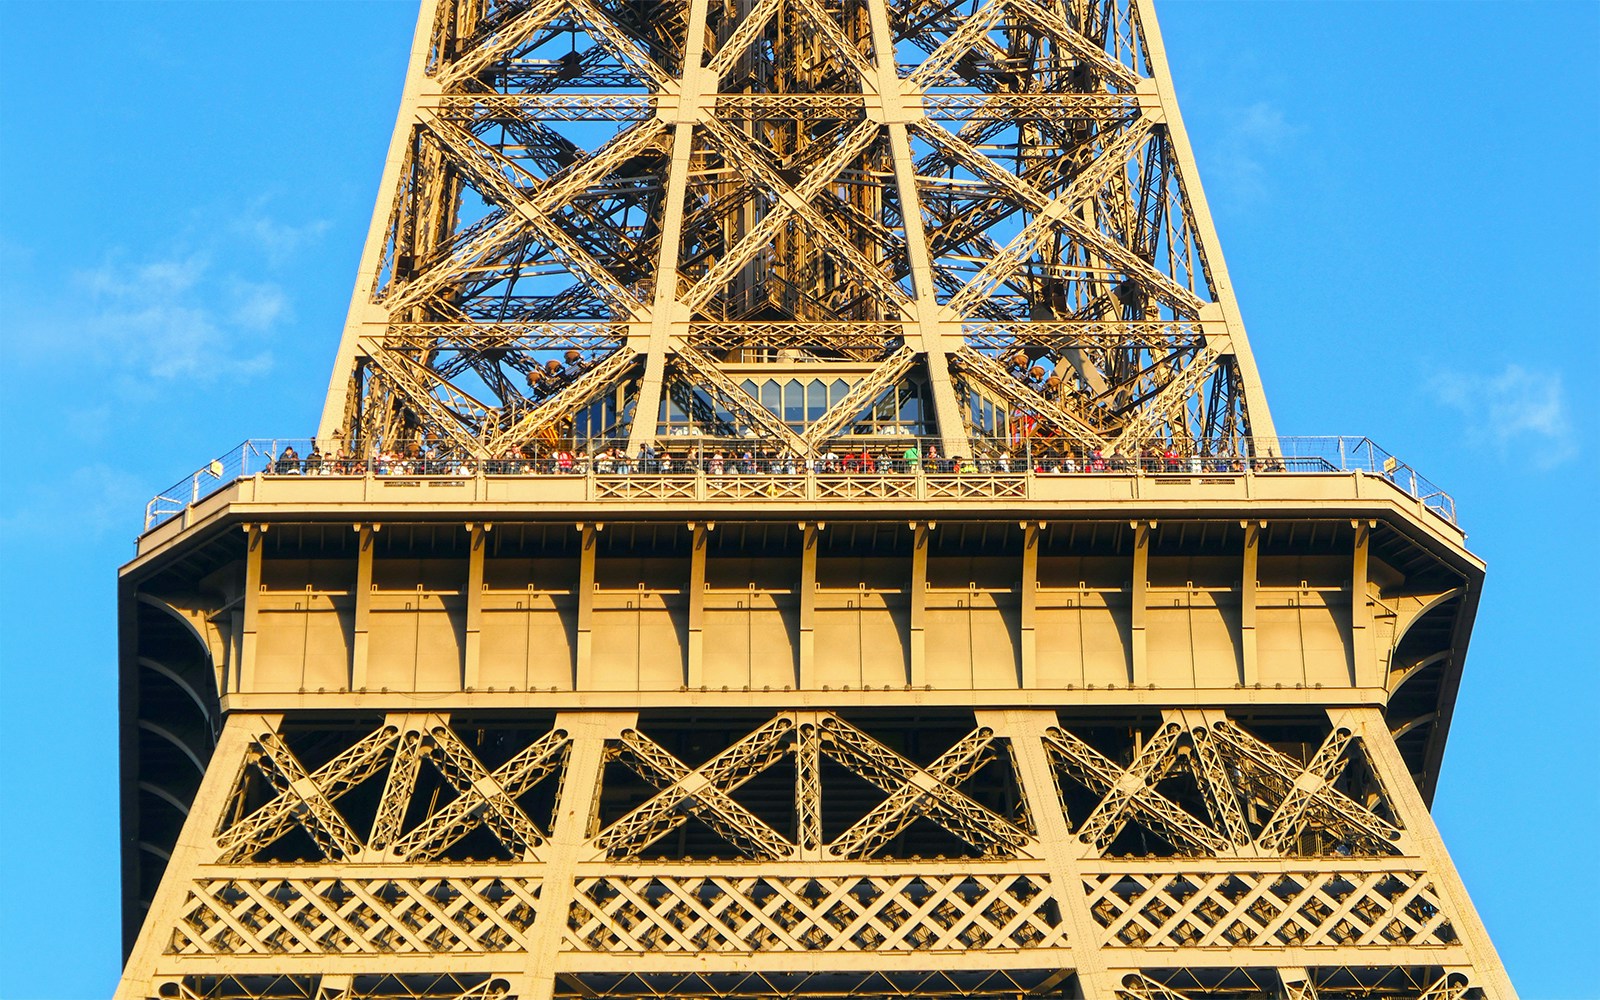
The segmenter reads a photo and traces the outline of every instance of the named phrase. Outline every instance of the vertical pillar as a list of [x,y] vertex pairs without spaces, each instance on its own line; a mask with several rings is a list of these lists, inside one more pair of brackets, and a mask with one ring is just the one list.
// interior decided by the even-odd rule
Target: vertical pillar
[[1360,737],[1367,756],[1404,828],[1408,848],[1419,856],[1445,901],[1453,924],[1468,955],[1474,971],[1473,984],[1483,988],[1490,1000],[1514,1000],[1516,994],[1503,965],[1447,851],[1432,817],[1392,738],[1380,708],[1370,706],[1330,712],[1334,725],[1347,725]]
[[914,542],[910,579],[908,654],[909,680],[914,687],[921,687],[927,684],[926,663],[925,630],[928,560],[928,533],[933,526],[933,522],[911,522]]
[[816,690],[815,634],[818,533],[824,525],[818,523],[801,522],[803,538],[801,568],[798,584],[799,632],[797,639],[797,668],[798,686],[800,690]]
[[1297,966],[1278,969],[1282,1000],[1317,1000],[1317,991],[1306,967]]
[[1009,738],[1022,790],[1037,826],[1038,839],[1031,847],[1045,860],[1050,870],[1053,892],[1067,925],[1068,937],[1083,996],[1095,1000],[1113,998],[1113,983],[1101,950],[1102,930],[1089,911],[1079,861],[1081,845],[1074,835],[1057,792],[1055,777],[1042,740],[1046,730],[1058,722],[1053,712],[1037,710],[978,710],[975,721]]
[[1369,572],[1370,536],[1375,521],[1351,521],[1355,532],[1350,593],[1351,609],[1351,666],[1353,683],[1359,687],[1382,687],[1384,682],[1383,669],[1377,658],[1374,639],[1372,604],[1368,588]]
[[603,525],[594,523],[584,524],[580,523],[577,528],[581,533],[579,578],[577,584],[577,624],[573,666],[576,691],[590,690],[595,686],[592,674],[592,643],[596,574],[597,536]]
[[1023,548],[1020,586],[1019,633],[1018,642],[1021,686],[1025,689],[1037,688],[1037,650],[1035,630],[1038,578],[1038,551],[1043,522],[1024,522],[1023,526]]
[[351,690],[364,692],[368,681],[368,660],[374,551],[373,536],[382,526],[373,524],[358,524],[353,527],[358,534],[357,570],[354,594],[351,661]]
[[647,323],[635,323],[637,332],[630,336],[630,345],[645,355],[627,448],[630,456],[656,437],[668,348],[674,333],[686,335],[691,311],[677,300],[680,243],[693,150],[693,131],[699,114],[702,92],[716,92],[719,82],[702,69],[709,0],[689,0],[684,38],[683,70],[678,92],[679,112],[673,124],[673,140],[664,196],[664,206],[654,288]]
[[924,357],[943,452],[946,457],[973,455],[962,411],[950,374],[948,350],[961,346],[958,339],[948,346],[945,339],[945,309],[939,305],[922,213],[913,155],[906,123],[921,118],[920,101],[910,101],[902,91],[895,55],[896,49],[887,6],[883,0],[873,0],[867,6],[875,58],[875,74],[863,83],[876,90],[879,107],[876,112],[885,126],[899,199],[915,299],[907,305],[906,340],[916,345]]
[[585,860],[585,848],[596,821],[606,740],[615,738],[637,721],[637,713],[611,712],[564,712],[556,715],[555,728],[567,731],[572,743],[550,837],[541,853],[544,859],[538,909],[530,935],[526,975],[513,982],[513,995],[528,1000],[550,1000],[554,991],[555,963],[550,960],[560,952],[575,886],[577,864]]
[[687,597],[688,617],[688,628],[686,658],[686,674],[688,687],[697,688],[705,684],[703,661],[703,637],[706,582],[707,535],[713,526],[705,523],[689,523],[692,537],[691,558]]
[[1129,522],[1134,531],[1134,547],[1132,563],[1130,591],[1130,637],[1131,683],[1140,687],[1150,682],[1147,657],[1146,623],[1148,595],[1150,530],[1157,522]]
[[1258,684],[1260,675],[1257,656],[1256,617],[1258,598],[1257,594],[1259,577],[1258,562],[1260,531],[1266,522],[1241,521],[1245,535],[1241,574],[1240,603],[1240,647],[1241,681],[1246,687]]
[[246,577],[243,599],[243,621],[239,670],[235,680],[234,690],[248,692],[255,690],[256,648],[260,601],[264,536],[269,526],[262,524],[247,524],[243,526],[247,534]]
[[474,690],[479,686],[481,657],[481,626],[486,554],[486,535],[493,527],[487,523],[467,523],[470,538],[468,572],[465,588],[465,612],[463,658],[463,685],[466,690]]

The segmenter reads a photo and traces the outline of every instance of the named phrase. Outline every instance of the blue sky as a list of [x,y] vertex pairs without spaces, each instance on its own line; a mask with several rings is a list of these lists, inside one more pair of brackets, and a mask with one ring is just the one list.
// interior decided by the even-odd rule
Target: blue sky
[[[1280,433],[1369,435],[1455,495],[1472,547],[1490,566],[1434,815],[1523,997],[1584,997],[1593,953],[1597,788],[1591,716],[1600,661],[1592,599],[1577,585],[1597,563],[1593,296],[1600,290],[1600,3],[1264,3],[1170,0],[1159,8],[1182,105]],[[0,772],[1,822],[0,997],[106,996],[117,974],[115,570],[129,555],[147,497],[244,437],[309,435],[319,412],[398,99],[415,8],[410,3],[0,3],[0,529]]]

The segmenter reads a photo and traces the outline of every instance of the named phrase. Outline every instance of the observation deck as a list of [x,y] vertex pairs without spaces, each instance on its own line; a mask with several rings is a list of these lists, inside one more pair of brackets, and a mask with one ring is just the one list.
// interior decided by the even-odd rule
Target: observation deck
[[[644,463],[618,461],[603,450],[563,468],[554,457],[476,461],[432,453],[358,461],[312,458],[310,441],[247,441],[154,499],[124,581],[145,588],[167,566],[247,564],[233,607],[236,651],[215,678],[220,712],[330,708],[395,710],[443,701],[464,709],[647,707],[678,699],[697,706],[890,705],[1380,706],[1389,714],[1399,747],[1425,795],[1431,795],[1484,565],[1467,551],[1450,496],[1365,438],[1277,439],[1270,456],[1090,460],[1072,470],[1022,454],[954,464],[911,439],[810,462],[747,453],[738,442],[676,442]],[[244,635],[271,637],[244,655]]]

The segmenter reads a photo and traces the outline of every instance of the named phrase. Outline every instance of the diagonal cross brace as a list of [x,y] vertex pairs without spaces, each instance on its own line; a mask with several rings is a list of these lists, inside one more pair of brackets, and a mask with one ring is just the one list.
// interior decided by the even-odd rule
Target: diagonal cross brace
[[863,378],[855,383],[840,400],[806,429],[803,438],[811,450],[817,448],[875,400],[878,395],[898,382],[912,366],[919,353],[910,345],[903,345]]
[[1210,347],[1202,344],[1198,346],[1194,356],[1186,366],[1152,396],[1145,400],[1112,443],[1108,454],[1132,452],[1159,430],[1161,425],[1185,405],[1188,399],[1214,371],[1219,355]]
[[[464,423],[458,410],[463,409],[484,424],[495,412],[460,391],[426,366],[418,364],[404,352],[379,349],[368,353],[369,360],[411,403],[431,417],[435,426],[458,446],[471,453],[478,451],[478,441],[472,429]],[[433,390],[442,391],[456,403],[454,407],[439,398]]]
[[1105,447],[1105,438],[1077,416],[1014,379],[989,357],[969,346],[963,346],[954,353],[953,360],[957,368],[965,375],[1012,406],[1031,412],[1055,426],[1058,431],[1090,449]]
[[1308,767],[1302,767],[1298,762],[1254,737],[1231,722],[1217,722],[1212,729],[1219,742],[1241,763],[1276,784],[1284,796],[1257,840],[1260,848],[1282,853],[1298,838],[1313,810],[1323,810],[1348,826],[1383,843],[1392,843],[1401,836],[1398,829],[1333,787],[1345,764],[1344,754],[1353,737],[1348,729],[1335,728],[1324,741]]
[[916,773],[836,839],[830,847],[830,854],[850,858],[869,858],[918,818],[940,812],[934,801],[942,793],[951,792],[995,757],[992,730],[978,729],[969,734],[943,754],[923,772],[928,780],[918,781]]
[[1176,847],[1214,855],[1228,852],[1229,842],[1152,787],[1154,782],[1171,767],[1172,740],[1163,738],[1167,731],[1181,727],[1165,726],[1126,771],[1072,733],[1053,727],[1046,731],[1045,742],[1060,765],[1085,787],[1102,796],[1102,801],[1079,828],[1080,839],[1104,851],[1133,814]]
[[780,715],[693,771],[661,746],[634,729],[623,731],[619,757],[642,777],[663,790],[601,832],[592,843],[612,858],[633,856],[686,821],[685,808],[747,856],[772,860],[792,856],[795,847],[773,828],[733,799],[730,793],[790,751],[794,720]]
[[[891,798],[915,790],[914,807],[955,835],[990,853],[1016,853],[1031,840],[1027,833],[957,790],[936,772],[921,767],[838,717],[829,715],[820,722],[822,752],[889,794]],[[948,778],[957,783],[969,773],[964,769],[975,762],[970,753],[979,753],[962,743],[941,758]],[[829,847],[832,854],[873,850],[880,846],[864,827],[855,839],[847,840],[845,835]],[[974,745],[988,746],[986,739],[979,739]],[[887,817],[879,830],[888,828]]]
[[240,862],[279,838],[297,823],[303,827],[331,857],[330,846],[348,854],[360,851],[360,842],[331,803],[381,769],[388,761],[390,750],[399,732],[388,726],[368,735],[309,775],[277,732],[259,733],[255,742],[261,753],[256,759],[256,765],[279,792],[279,796],[222,832],[216,841],[221,861]]
[[790,208],[807,227],[857,276],[873,285],[883,298],[904,306],[911,301],[901,287],[884,275],[882,267],[870,259],[847,238],[835,224],[806,199],[801,198],[780,174],[771,167],[763,153],[741,134],[715,118],[708,118],[700,126],[728,158],[755,174],[766,190]]
[[726,407],[766,433],[769,440],[778,439],[798,455],[812,454],[814,447],[778,417],[754,399],[727,375],[708,357],[695,348],[680,342],[676,348],[676,356],[681,365],[708,389],[714,392]]
[[566,732],[552,729],[491,774],[448,727],[436,726],[429,734],[432,740],[431,758],[448,783],[458,792],[458,796],[392,845],[396,856],[417,860],[432,860],[479,824],[487,827],[516,856],[525,856],[547,838],[544,833],[522,810],[515,800],[564,762],[569,744]]
[[632,348],[623,345],[507,428],[484,443],[485,457],[500,455],[508,448],[519,447],[537,438],[542,431],[567,417],[631,372],[638,355]]
[[[759,253],[771,247],[795,211],[793,202],[787,199],[777,203],[744,237],[730,252],[720,259],[686,290],[680,290],[679,301],[692,309],[702,306]],[[816,196],[854,159],[868,148],[881,131],[879,124],[864,119],[855,125],[840,144],[792,190],[797,200],[805,202]]]

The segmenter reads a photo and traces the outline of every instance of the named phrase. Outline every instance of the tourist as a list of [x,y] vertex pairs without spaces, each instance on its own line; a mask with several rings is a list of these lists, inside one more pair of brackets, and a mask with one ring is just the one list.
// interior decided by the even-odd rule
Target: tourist
[[274,471],[280,475],[297,475],[301,472],[298,453],[291,444],[287,444],[281,451],[275,463]]

